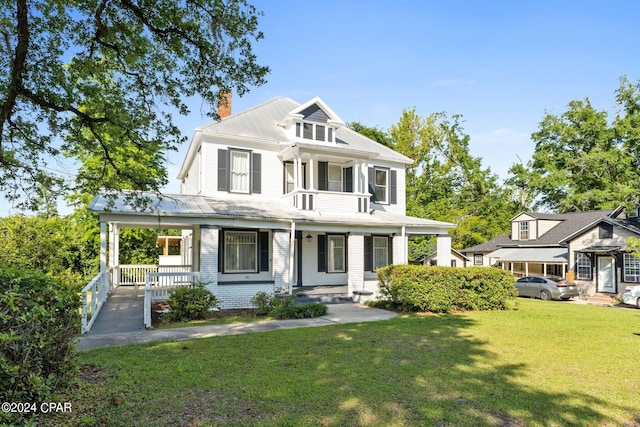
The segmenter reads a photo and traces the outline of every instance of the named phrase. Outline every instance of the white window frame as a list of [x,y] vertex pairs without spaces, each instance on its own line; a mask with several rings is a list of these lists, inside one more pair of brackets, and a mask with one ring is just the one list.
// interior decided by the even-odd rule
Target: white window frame
[[327,273],[341,273],[346,272],[346,240],[344,235],[327,235]]
[[521,221],[523,222],[519,222],[519,240],[529,240],[529,235],[530,231],[529,222],[527,221]]
[[[328,191],[341,192],[343,191],[343,185],[342,181],[343,175],[343,169],[341,165],[329,163],[327,167],[327,180],[328,182],[327,187]],[[337,180],[332,178],[332,168],[335,176],[337,170]]]
[[474,265],[477,266],[482,266],[484,263],[484,256],[481,254],[474,254]]
[[[335,130],[330,125],[322,123],[311,122],[307,121],[303,121],[299,122],[296,122],[296,137],[308,140],[320,141],[325,142],[333,142],[334,138],[333,134]],[[318,138],[318,127],[324,128],[324,134],[322,138]],[[305,137],[305,129],[306,128],[307,134]]]
[[[389,186],[390,188],[389,181],[389,169],[379,168],[374,168],[374,182],[373,184],[376,203],[385,204],[389,204]],[[378,172],[385,174],[384,184],[378,184]],[[381,198],[379,194],[379,189],[384,189],[384,198]]]
[[[287,194],[295,190],[295,164],[293,163],[288,162],[286,163],[285,164],[285,194]],[[291,172],[289,175],[289,169],[291,169],[290,172]]]
[[389,265],[389,238],[385,236],[373,236],[372,250],[373,258],[372,263],[374,272],[379,268]]
[[[224,273],[254,273],[258,272],[258,233],[255,231],[246,231],[224,230]],[[242,241],[228,242],[227,239],[234,236],[248,238],[247,241]],[[246,262],[246,259],[242,259],[243,255],[250,254],[253,260],[253,263],[249,257],[249,263]],[[233,259],[236,262],[232,263]],[[241,264],[246,263],[245,265]]]
[[623,253],[623,260],[624,282],[633,283],[640,283],[640,259],[629,253]]
[[[229,165],[230,170],[229,179],[229,192],[250,194],[251,158],[251,154],[249,151],[235,150],[230,150]],[[238,167],[235,161],[234,163],[234,157],[246,157],[246,169],[234,169],[234,166]]]
[[576,256],[576,279],[581,280],[593,280],[593,269],[591,259],[587,254],[578,252]]

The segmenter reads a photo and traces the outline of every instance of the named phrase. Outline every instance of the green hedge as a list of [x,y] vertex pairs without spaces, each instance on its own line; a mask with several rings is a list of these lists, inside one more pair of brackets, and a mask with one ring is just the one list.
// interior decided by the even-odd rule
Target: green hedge
[[[42,402],[53,401],[55,392],[69,384],[77,371],[77,356],[74,340],[80,331],[79,311],[80,299],[77,293],[69,289],[57,280],[40,273],[0,267],[0,402]],[[34,415],[2,412],[0,416],[0,425],[7,422],[11,423]]]
[[494,268],[481,267],[459,268],[437,267],[413,265],[392,265],[377,270],[381,296],[382,300],[390,303],[397,308],[407,311],[414,311],[447,312],[454,310],[502,310],[514,307],[516,298],[515,279],[509,272]]

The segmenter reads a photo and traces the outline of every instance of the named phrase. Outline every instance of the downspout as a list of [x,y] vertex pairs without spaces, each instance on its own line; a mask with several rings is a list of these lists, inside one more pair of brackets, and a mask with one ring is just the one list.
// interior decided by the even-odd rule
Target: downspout
[[290,242],[289,261],[288,268],[289,272],[288,277],[288,294],[291,295],[292,293],[293,280],[294,270],[295,246],[295,223],[293,220],[291,223]]

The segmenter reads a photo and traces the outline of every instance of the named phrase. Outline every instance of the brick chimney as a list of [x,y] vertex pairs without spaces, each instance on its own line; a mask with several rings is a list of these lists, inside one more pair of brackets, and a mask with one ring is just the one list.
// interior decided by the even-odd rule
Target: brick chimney
[[218,96],[218,115],[220,119],[224,118],[231,115],[232,111],[232,94],[230,90],[220,89]]

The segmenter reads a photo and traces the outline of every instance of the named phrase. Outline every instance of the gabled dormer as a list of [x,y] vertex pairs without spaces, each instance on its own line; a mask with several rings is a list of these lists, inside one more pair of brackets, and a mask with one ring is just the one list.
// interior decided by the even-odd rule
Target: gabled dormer
[[527,241],[536,240],[555,227],[563,221],[563,219],[558,218],[558,215],[552,214],[546,214],[526,212],[522,212],[511,220],[512,228],[511,236],[513,241]]
[[297,143],[324,143],[332,145],[337,143],[336,136],[336,131],[344,125],[342,119],[322,101],[318,96],[293,110],[278,124],[286,130],[291,140]]

